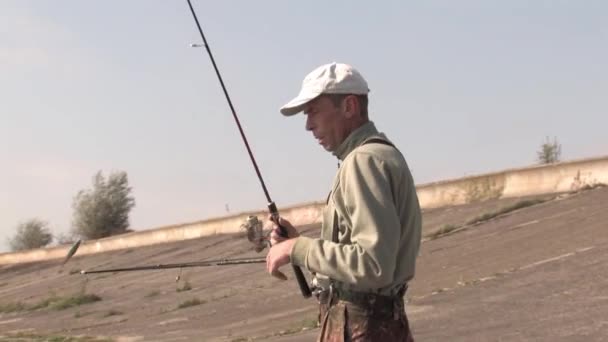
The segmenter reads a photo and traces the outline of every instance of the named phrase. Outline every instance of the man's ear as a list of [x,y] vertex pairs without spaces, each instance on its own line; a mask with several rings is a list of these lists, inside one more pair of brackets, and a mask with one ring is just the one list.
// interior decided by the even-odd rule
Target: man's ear
[[345,115],[346,118],[350,119],[354,117],[358,112],[358,107],[359,105],[356,96],[352,95],[347,95],[342,102],[343,107],[343,111]]

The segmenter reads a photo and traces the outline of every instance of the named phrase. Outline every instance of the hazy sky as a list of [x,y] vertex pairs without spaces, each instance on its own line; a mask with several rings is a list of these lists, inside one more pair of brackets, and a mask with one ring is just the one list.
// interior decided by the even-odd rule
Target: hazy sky
[[[329,189],[337,160],[321,148],[304,128],[304,116],[282,118],[277,109],[297,93],[303,76],[320,64],[337,61],[353,64],[366,77],[370,86],[370,115],[377,127],[391,138],[406,156],[418,184],[534,164],[537,150],[546,137],[556,137],[562,145],[564,160],[607,155],[608,145],[608,2],[604,1],[331,1],[193,1],[194,5],[271,194],[278,207],[323,199]],[[227,206],[231,213],[266,208],[266,202],[205,50],[188,47],[200,39],[186,2],[161,0],[49,1],[1,0],[0,11],[0,251],[8,249],[5,242],[21,221],[36,217],[48,221],[54,233],[67,232],[71,224],[73,196],[81,189],[89,187],[96,171],[126,170],[137,202],[131,216],[131,227],[137,230],[225,215]]]

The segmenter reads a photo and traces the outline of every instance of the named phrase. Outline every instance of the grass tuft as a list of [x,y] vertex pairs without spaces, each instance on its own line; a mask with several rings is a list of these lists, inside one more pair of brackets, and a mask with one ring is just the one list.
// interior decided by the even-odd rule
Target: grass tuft
[[81,294],[70,297],[62,298],[49,304],[49,308],[56,310],[62,310],[73,307],[91,303],[96,302],[101,300],[101,297],[94,294]]
[[451,232],[461,227],[456,225],[450,224],[444,224],[436,231],[432,233],[427,236],[431,239],[435,239],[443,235]]
[[[6,341],[20,341],[43,342],[112,342],[115,340],[108,338],[101,338],[86,336],[73,336],[51,335],[45,335],[29,333],[22,332],[20,333],[4,335],[0,335],[3,338],[7,338]],[[4,339],[1,341],[5,341]]]
[[25,304],[21,302],[12,302],[10,303],[0,303],[0,313],[10,313],[14,312],[23,311],[27,308]]
[[487,212],[466,221],[464,225],[470,225],[480,223],[494,218],[500,215],[517,210],[523,208],[528,207],[539,204],[545,202],[550,199],[531,199],[527,200],[521,200],[512,204],[498,209],[494,211]]
[[576,191],[573,193],[580,192],[591,190],[598,188],[602,188],[607,186],[606,184],[602,183],[595,183],[593,184],[586,184]]
[[198,298],[192,298],[194,299],[187,300],[181,303],[177,306],[177,309],[187,308],[188,307],[200,305],[206,303],[206,301],[202,300],[201,300]]
[[34,311],[35,310],[49,308],[55,310],[62,310],[73,307],[95,302],[101,300],[101,297],[94,294],[79,294],[74,296],[68,297],[63,297],[53,296],[43,300],[30,306],[23,306],[22,310]]
[[103,315],[104,318],[107,317],[119,315],[123,315],[123,312],[116,310],[111,309]]
[[534,199],[521,200],[493,211],[490,211],[474,217],[466,221],[463,225],[445,224],[441,226],[438,230],[426,236],[431,240],[433,240],[468,225],[472,225],[484,222],[506,213],[545,202],[553,198],[538,198]]
[[149,298],[158,297],[156,296],[160,295],[160,291],[156,290],[150,292],[145,295],[144,294],[144,298]]
[[189,291],[192,289],[191,285],[187,280],[183,285],[182,287],[178,287],[176,288],[176,292],[180,292]]

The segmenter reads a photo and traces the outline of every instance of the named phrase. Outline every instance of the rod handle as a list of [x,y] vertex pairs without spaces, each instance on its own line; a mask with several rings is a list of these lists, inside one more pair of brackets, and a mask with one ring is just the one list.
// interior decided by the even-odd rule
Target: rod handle
[[[294,274],[302,295],[305,298],[310,298],[312,294],[311,290],[308,284],[307,280],[302,271],[300,267],[292,264]],[[288,236],[286,228],[279,223],[279,215],[278,211],[274,202],[268,203],[268,208],[270,213],[273,218],[275,223],[279,226],[280,234],[283,237],[287,238]]]

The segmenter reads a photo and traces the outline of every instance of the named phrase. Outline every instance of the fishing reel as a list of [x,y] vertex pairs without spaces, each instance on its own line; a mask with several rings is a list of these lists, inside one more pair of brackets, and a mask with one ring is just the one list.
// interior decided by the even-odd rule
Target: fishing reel
[[246,220],[240,227],[246,231],[247,239],[253,244],[255,252],[259,253],[265,249],[266,247],[270,247],[269,232],[264,232],[263,223],[255,216],[249,216]]
[[[271,243],[269,238],[270,232],[264,232],[263,223],[255,216],[249,216],[246,220],[240,227],[246,231],[248,240],[254,245],[254,250],[258,253],[262,251],[267,247],[269,248],[271,247]],[[287,276],[283,273],[277,270],[272,273],[272,277],[273,276],[281,280],[287,280]]]

